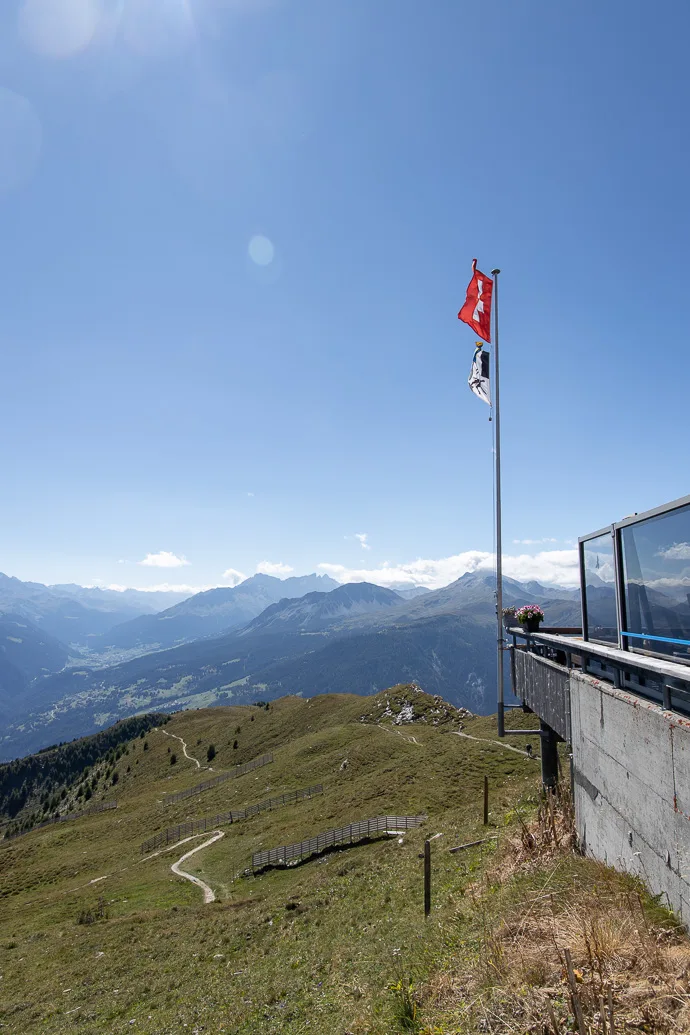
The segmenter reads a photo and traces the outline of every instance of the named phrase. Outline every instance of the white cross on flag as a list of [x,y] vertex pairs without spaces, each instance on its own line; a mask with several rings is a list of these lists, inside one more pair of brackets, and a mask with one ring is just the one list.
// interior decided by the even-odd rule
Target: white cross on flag
[[472,278],[467,288],[466,299],[457,317],[467,324],[486,342],[491,343],[490,327],[491,323],[491,306],[493,287],[493,280],[477,269],[477,260],[473,258],[472,267]]

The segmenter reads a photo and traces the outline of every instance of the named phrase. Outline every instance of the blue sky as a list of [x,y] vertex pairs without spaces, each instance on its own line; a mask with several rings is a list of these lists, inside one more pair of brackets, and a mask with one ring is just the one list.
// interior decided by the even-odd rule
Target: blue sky
[[474,335],[456,320],[475,254],[483,270],[501,266],[505,536],[508,574],[573,580],[572,539],[625,515],[688,493],[685,452],[688,369],[688,139],[687,4],[670,2],[658,20],[637,0],[468,3],[454,0],[9,0],[0,9],[0,326],[2,354],[0,570],[25,579],[139,586],[232,584],[238,573],[330,571],[338,577],[443,584],[468,568],[492,564],[492,483],[489,411],[466,387]]

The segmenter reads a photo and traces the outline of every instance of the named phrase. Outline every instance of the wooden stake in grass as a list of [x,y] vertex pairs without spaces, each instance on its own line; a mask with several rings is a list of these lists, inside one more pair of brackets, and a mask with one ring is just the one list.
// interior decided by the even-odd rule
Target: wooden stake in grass
[[483,822],[484,826],[487,826],[489,822],[489,805],[488,782],[488,776],[484,775],[483,803]]
[[431,908],[431,853],[430,840],[426,839],[424,843],[424,909],[425,917],[429,916]]
[[490,837],[465,843],[449,849],[450,854],[455,853],[463,850],[480,845],[496,840],[498,835],[491,835]]
[[570,986],[573,1009],[576,1019],[580,1035],[587,1035],[580,997],[577,989],[577,985],[573,969],[571,955],[569,949],[565,948],[564,952],[566,961],[566,965],[568,980]]
[[609,1031],[609,1035],[615,1035],[614,1014],[613,994],[611,989],[609,986],[608,993],[608,1009]]
[[559,1035],[560,1029],[551,1001],[547,995],[546,1002],[546,1006],[549,1017],[550,1024],[554,1035]]

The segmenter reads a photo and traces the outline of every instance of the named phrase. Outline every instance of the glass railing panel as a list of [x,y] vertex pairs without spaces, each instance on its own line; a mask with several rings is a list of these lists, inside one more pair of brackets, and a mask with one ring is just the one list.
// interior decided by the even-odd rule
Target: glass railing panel
[[618,645],[618,638],[615,581],[614,548],[613,536],[609,531],[602,535],[583,542],[584,568],[585,585],[584,590],[584,603],[587,622],[587,639]]
[[623,565],[624,619],[623,642],[626,647],[665,655],[680,661],[690,662],[690,505],[686,505],[624,527],[620,530]]

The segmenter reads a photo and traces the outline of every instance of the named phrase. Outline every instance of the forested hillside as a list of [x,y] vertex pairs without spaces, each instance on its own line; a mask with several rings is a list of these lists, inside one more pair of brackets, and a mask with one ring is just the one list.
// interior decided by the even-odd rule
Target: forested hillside
[[82,789],[74,797],[83,799],[84,804],[90,800],[95,789],[93,781],[86,783],[90,768],[109,756],[114,764],[125,750],[124,745],[133,738],[142,736],[153,727],[167,721],[170,716],[158,714],[146,714],[126,719],[97,734],[53,747],[0,766],[0,830],[4,820],[11,820],[28,807],[32,814],[25,817],[24,827],[67,808],[70,803],[66,801],[72,784],[79,780]]

